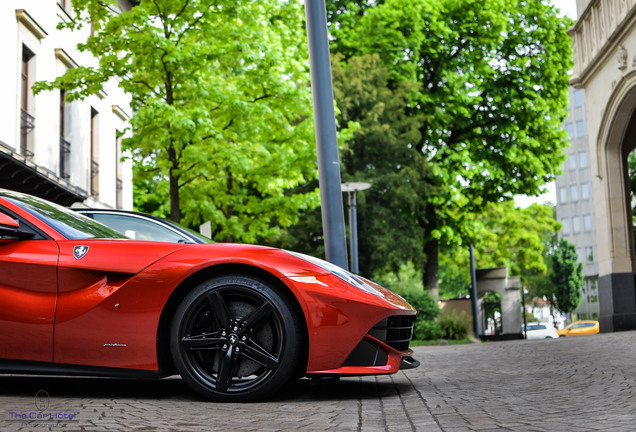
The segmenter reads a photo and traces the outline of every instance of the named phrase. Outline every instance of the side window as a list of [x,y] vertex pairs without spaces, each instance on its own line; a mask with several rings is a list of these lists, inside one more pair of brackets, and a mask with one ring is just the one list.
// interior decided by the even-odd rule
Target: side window
[[185,237],[174,231],[148,219],[141,218],[131,215],[120,215],[100,213],[92,213],[92,218],[101,223],[125,235],[130,238],[138,240],[144,240],[168,242],[191,242]]

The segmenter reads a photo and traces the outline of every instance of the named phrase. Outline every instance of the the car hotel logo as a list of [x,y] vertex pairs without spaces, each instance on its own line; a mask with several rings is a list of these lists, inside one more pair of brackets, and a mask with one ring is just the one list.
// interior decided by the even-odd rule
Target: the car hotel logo
[[82,245],[78,246],[75,246],[73,253],[75,258],[78,260],[82,259],[87,253],[89,249],[89,247],[87,246]]

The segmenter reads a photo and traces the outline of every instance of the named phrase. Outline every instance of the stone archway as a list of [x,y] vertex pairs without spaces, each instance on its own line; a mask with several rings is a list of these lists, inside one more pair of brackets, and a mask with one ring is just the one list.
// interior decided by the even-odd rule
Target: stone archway
[[602,115],[596,141],[591,144],[595,147],[597,176],[594,192],[595,199],[605,203],[597,206],[596,220],[597,238],[605,241],[598,241],[599,259],[599,278],[598,283],[600,307],[599,321],[603,331],[627,330],[636,328],[636,290],[635,286],[636,258],[634,247],[627,159],[628,154],[636,148],[636,69],[624,74],[614,86]]
[[501,310],[502,332],[499,339],[516,339],[523,338],[522,333],[521,294],[521,284],[519,276],[509,278],[507,267],[494,267],[496,268],[480,269],[476,270],[477,288],[477,296],[479,304],[478,308],[480,316],[478,321],[479,325],[479,334],[483,336],[485,318],[483,315],[483,300],[486,293],[490,292],[499,294],[501,299]]
[[636,329],[636,291],[635,284],[636,264],[627,169],[627,154],[636,147],[636,0],[607,1],[603,0],[577,0],[578,19],[575,25],[568,31],[574,42],[574,65],[573,76],[570,82],[574,87],[585,89],[590,158],[594,175],[593,194],[595,205],[594,218],[597,242],[598,280],[601,331],[611,331]]

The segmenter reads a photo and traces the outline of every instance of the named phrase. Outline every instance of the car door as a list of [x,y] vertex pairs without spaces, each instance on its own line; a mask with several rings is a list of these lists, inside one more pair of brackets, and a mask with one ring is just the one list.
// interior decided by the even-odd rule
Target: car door
[[585,330],[584,328],[585,324],[583,323],[577,323],[575,324],[574,324],[571,331],[571,335],[574,336],[578,336],[583,335]]
[[[21,231],[20,235],[14,234],[6,230],[0,233],[0,306],[0,358],[2,359],[53,362],[53,341],[54,321],[57,298],[57,266],[59,251],[58,244],[53,240],[47,239],[14,214],[0,207],[0,228],[6,228],[12,225],[11,220],[18,224]],[[23,234],[32,230],[32,236]]]

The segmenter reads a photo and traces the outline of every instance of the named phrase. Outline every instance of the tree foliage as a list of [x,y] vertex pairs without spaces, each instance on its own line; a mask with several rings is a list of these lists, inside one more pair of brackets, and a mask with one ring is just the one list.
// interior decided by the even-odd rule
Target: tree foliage
[[583,276],[582,264],[577,261],[577,254],[575,246],[562,238],[559,242],[552,259],[552,271],[549,276],[550,281],[553,287],[553,299],[555,306],[560,312],[565,313],[571,312],[577,308],[582,298]]
[[405,82],[393,89],[389,82],[390,70],[382,64],[377,53],[351,57],[345,61],[342,55],[336,54],[332,62],[335,98],[339,109],[339,122],[347,124],[355,121],[359,126],[343,148],[341,153],[343,181],[367,181],[373,185],[370,189],[357,194],[358,206],[358,225],[359,249],[365,251],[360,256],[361,273],[369,274],[387,268],[396,271],[404,263],[410,260],[422,264],[421,244],[423,240],[417,222],[423,224],[426,220],[425,206],[427,197],[431,195],[431,182],[425,180],[433,175],[423,155],[412,151],[412,147],[420,140],[418,125],[421,120],[418,115],[407,115],[407,108],[410,94],[412,90],[410,83]]
[[388,71],[387,86],[390,90],[408,89],[408,101],[404,108],[405,115],[417,118],[419,136],[412,134],[409,139],[401,139],[401,151],[393,151],[402,170],[419,173],[410,178],[409,190],[394,189],[393,194],[419,195],[418,211],[404,214],[411,219],[401,224],[416,233],[409,237],[420,242],[420,256],[425,257],[424,282],[429,289],[437,289],[439,250],[455,245],[465,245],[475,241],[474,218],[488,204],[510,199],[516,194],[539,194],[544,184],[554,178],[564,159],[563,149],[567,144],[567,136],[561,125],[566,113],[568,72],[572,64],[571,42],[565,31],[571,23],[567,18],[559,18],[547,1],[461,0],[389,0],[372,7],[366,2],[339,4],[331,16],[334,21],[335,49],[349,59],[376,53]]
[[144,0],[127,12],[113,14],[114,0],[73,0],[75,20],[64,25],[73,28],[92,23],[94,34],[79,48],[98,58],[98,66],[71,69],[52,83],[42,84],[40,89],[63,88],[70,99],[81,98],[99,91],[105,81],[114,77],[132,98],[132,136],[123,143],[132,153],[135,164],[135,201],[138,208],[152,213],[169,214],[171,219],[194,225],[210,219],[215,239],[253,242],[295,222],[299,210],[317,206],[318,196],[315,189],[296,192],[298,187],[316,177],[311,98],[302,5],[295,1]]
[[[550,238],[544,253],[546,263],[548,267],[546,273],[530,273],[525,276],[526,285],[529,290],[529,298],[546,300],[553,316],[555,310],[565,313],[571,312],[577,308],[582,297],[582,289],[584,280],[582,264],[578,262],[575,246],[564,239],[559,239],[556,231]],[[557,325],[555,316],[555,327]]]
[[[504,266],[508,267],[510,275],[521,276],[525,283],[528,275],[546,274],[549,267],[549,240],[561,226],[554,218],[554,209],[550,206],[534,204],[526,208],[515,207],[513,202],[507,201],[502,203],[488,204],[483,211],[473,222],[473,229],[475,233],[475,259],[477,268],[487,268]],[[469,295],[470,275],[469,254],[467,248],[460,246],[446,249],[440,256],[440,278],[441,282],[440,297],[451,298]]]

